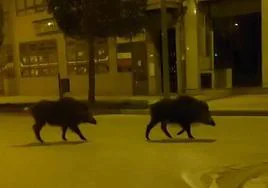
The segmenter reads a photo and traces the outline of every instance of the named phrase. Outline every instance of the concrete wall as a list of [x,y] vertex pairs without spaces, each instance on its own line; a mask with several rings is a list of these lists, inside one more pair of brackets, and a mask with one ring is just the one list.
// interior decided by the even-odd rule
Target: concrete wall
[[37,77],[22,78],[20,79],[20,83],[19,87],[20,95],[25,96],[57,96],[59,92],[58,87],[58,83],[57,76],[52,77],[51,75],[51,77],[47,77],[35,78]]
[[214,87],[217,89],[232,88],[232,69],[228,68],[230,69],[219,69],[214,71]]
[[[119,95],[131,96],[132,94],[132,77],[131,75],[127,73],[123,73],[119,75],[117,74],[112,73],[110,74],[104,74],[96,75],[96,94],[100,96],[121,96]],[[70,76],[70,82],[71,86],[70,90],[72,95],[87,95],[88,89],[88,76],[86,75],[77,75],[73,76]]]
[[17,95],[17,88],[13,86],[16,86],[16,78],[7,78],[5,79],[4,80],[4,95],[7,96],[12,96]]

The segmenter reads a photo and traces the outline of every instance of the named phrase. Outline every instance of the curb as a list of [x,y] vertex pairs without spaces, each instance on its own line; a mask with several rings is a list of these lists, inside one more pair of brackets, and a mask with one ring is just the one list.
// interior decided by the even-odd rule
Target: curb
[[212,109],[211,114],[214,116],[267,116],[268,118],[268,110],[215,110],[213,111]]
[[[212,117],[213,116],[268,116],[268,110],[211,110]],[[144,110],[131,110],[125,109],[127,110],[120,110],[120,114],[125,114],[142,115],[149,115],[149,111],[148,109]]]

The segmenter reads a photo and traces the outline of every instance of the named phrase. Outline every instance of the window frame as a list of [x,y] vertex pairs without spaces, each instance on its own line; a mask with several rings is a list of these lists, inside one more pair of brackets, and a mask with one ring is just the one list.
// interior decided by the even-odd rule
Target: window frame
[[[32,6],[28,6],[27,4],[27,0],[15,0],[15,4],[16,16],[23,16],[36,13],[45,11],[47,8],[47,2],[44,0],[42,0],[42,4],[38,4],[37,5],[36,0],[31,0],[33,1],[33,5]],[[24,7],[22,9],[18,8],[18,1],[23,1]]]
[[[88,55],[88,46],[87,41],[81,40],[72,39],[68,37],[65,38],[66,44],[65,42],[67,66],[68,74],[70,75],[74,74],[75,75],[79,75],[88,74],[88,60],[89,62]],[[99,44],[98,42],[102,43],[105,49],[106,53],[105,62],[103,63],[97,64],[95,60],[95,73],[98,74],[109,74],[110,72],[109,46],[108,39],[106,38],[104,39],[99,39],[95,40],[95,49],[98,49]],[[80,59],[78,58],[78,54],[79,50],[83,51],[86,55],[82,58]],[[105,70],[105,66],[106,67],[106,71],[99,71],[104,67]],[[72,55],[69,54],[72,53],[76,53]],[[96,57],[96,53],[94,53],[95,58]]]
[[[20,63],[21,77],[39,77],[56,76],[58,73],[59,58],[57,40],[55,39],[45,39],[47,40],[42,40],[26,42],[23,42],[19,44],[19,59]],[[33,71],[37,71],[36,75],[24,75],[24,72],[28,72],[32,73]],[[23,63],[24,59],[25,57],[27,62]],[[43,73],[46,71],[50,71],[50,73]],[[33,48],[34,50],[30,49]],[[53,59],[52,61],[50,60]]]

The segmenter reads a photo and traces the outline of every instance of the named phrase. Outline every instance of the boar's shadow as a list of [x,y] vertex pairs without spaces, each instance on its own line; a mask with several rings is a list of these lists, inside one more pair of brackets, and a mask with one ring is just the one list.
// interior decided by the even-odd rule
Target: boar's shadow
[[206,144],[216,142],[216,139],[199,139],[201,138],[197,139],[192,139],[184,138],[186,139],[180,138],[176,138],[178,139],[169,139],[153,140],[148,140],[149,143],[155,143],[170,144],[174,144],[178,143],[176,144],[183,143],[199,143],[197,144],[204,143],[208,143]]
[[56,146],[71,145],[77,145],[85,143],[88,143],[84,141],[58,141],[56,142],[44,142],[46,143],[32,142],[27,144],[17,145],[13,145],[12,147],[22,148],[37,147],[43,147]]

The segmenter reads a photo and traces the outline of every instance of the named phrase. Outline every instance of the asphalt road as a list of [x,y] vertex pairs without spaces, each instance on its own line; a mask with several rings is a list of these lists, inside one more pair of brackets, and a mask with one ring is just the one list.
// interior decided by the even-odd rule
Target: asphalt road
[[[69,142],[61,142],[60,129],[47,126],[42,130],[42,136],[46,143],[42,145],[35,140],[31,127],[33,122],[29,116],[23,115],[0,115],[0,156],[1,166],[0,170],[1,176],[0,187],[9,188],[27,187],[32,188],[54,188],[58,187],[71,188],[89,187],[96,188],[116,187],[121,188],[164,188],[191,187],[230,188],[244,185],[248,188],[254,183],[254,188],[263,187],[265,183],[265,178],[268,171],[268,149],[268,117],[215,117],[217,127],[201,126],[194,126],[193,131],[196,140],[188,141],[185,134],[171,140],[166,138],[158,126],[152,130],[151,138],[155,141],[151,142],[145,141],[144,135],[145,127],[149,119],[148,115],[105,115],[97,116],[98,125],[94,127],[86,124],[81,125],[81,130],[88,139],[87,143],[80,142],[79,138],[70,131],[67,135]],[[175,125],[170,125],[170,131],[173,135],[181,129]]]

